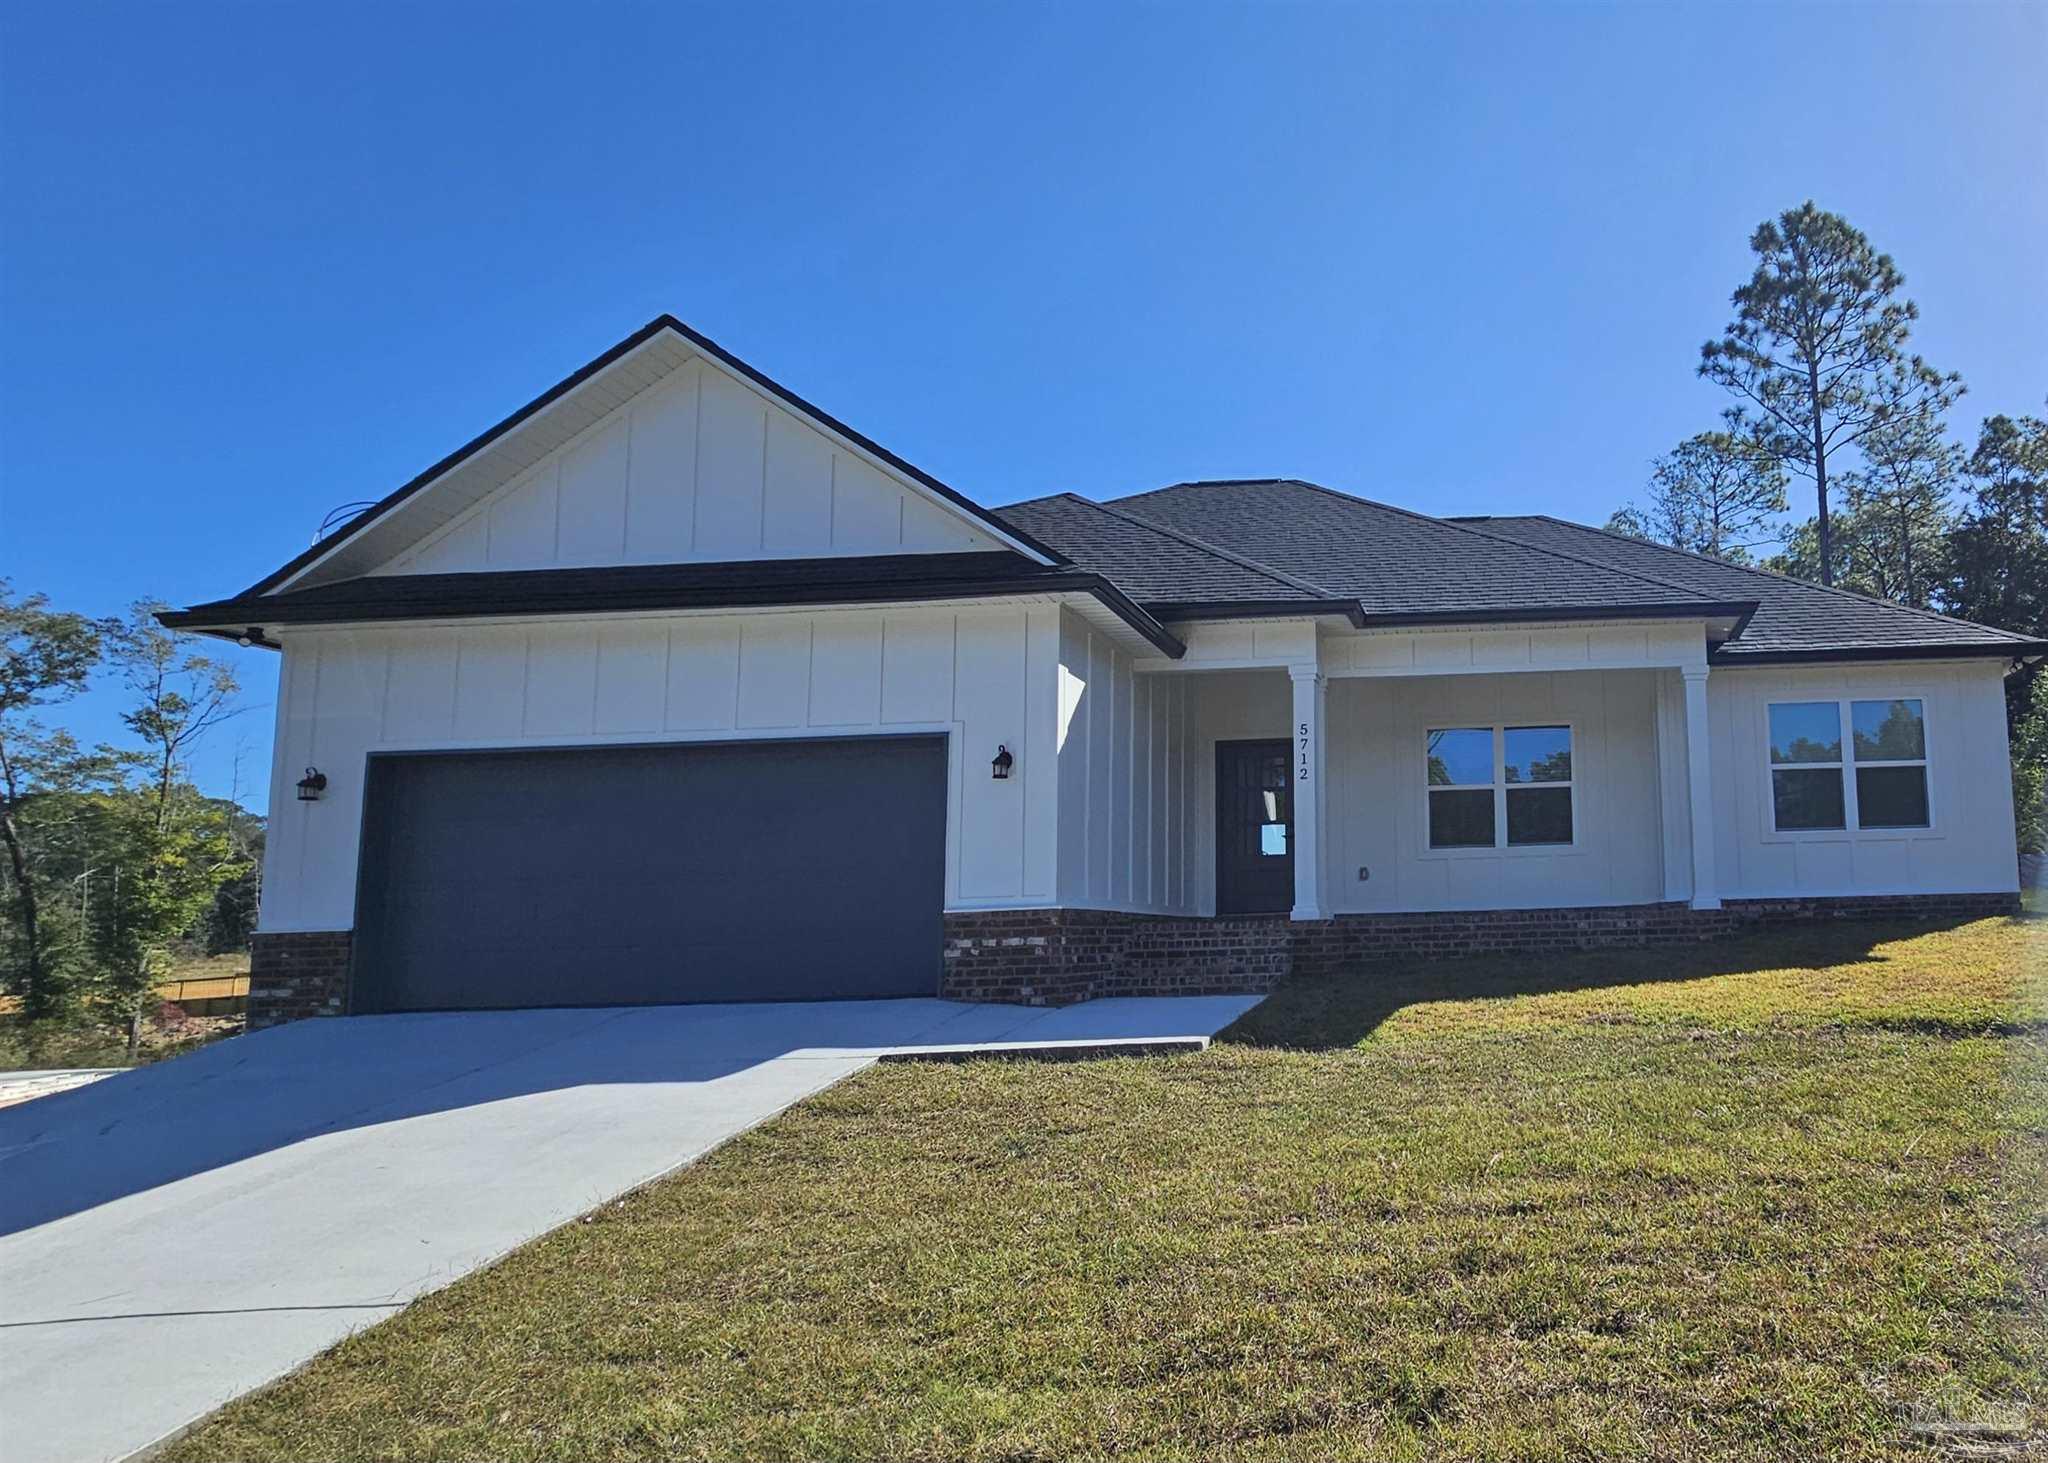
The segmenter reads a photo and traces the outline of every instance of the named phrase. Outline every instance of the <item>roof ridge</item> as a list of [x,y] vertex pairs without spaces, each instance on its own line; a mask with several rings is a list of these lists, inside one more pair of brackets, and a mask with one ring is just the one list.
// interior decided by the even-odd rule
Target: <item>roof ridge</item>
[[1492,541],[1528,548],[1608,573],[1618,574],[1690,597],[1696,595],[1697,591],[1657,576],[1600,562],[1568,551],[1530,544],[1507,535],[1490,532],[1447,517],[1426,514],[1396,505],[1363,498],[1305,480],[1286,479],[1298,485],[1337,499],[1363,504],[1410,518],[1448,527]]
[[1178,487],[1269,483],[1300,487],[1349,504],[1361,505],[1472,535],[1494,542],[1529,550],[1607,573],[1629,578],[1691,598],[1696,595],[1696,591],[1659,577],[1586,558],[1568,551],[1534,544],[1505,535],[1474,528],[1469,524],[1340,491],[1309,480],[1297,478],[1272,478],[1268,479],[1221,479],[1173,484],[1150,492],[1162,493]]
[[1136,513],[1067,492],[1058,496],[1070,497],[1099,511],[1157,532],[1200,550],[1260,573],[1290,587],[1325,598],[1347,599],[1352,597],[1338,594],[1301,576],[1295,575]]
[[1555,515],[1539,513],[1513,516],[1553,523],[1629,543],[1643,546],[1698,562],[1738,571],[1806,589],[1913,614],[1927,619],[1977,630],[1986,630],[2021,641],[2031,638],[2013,632],[1842,587],[1822,584],[1761,566],[1728,561],[1646,539],[1641,539],[1607,529],[1560,518]]

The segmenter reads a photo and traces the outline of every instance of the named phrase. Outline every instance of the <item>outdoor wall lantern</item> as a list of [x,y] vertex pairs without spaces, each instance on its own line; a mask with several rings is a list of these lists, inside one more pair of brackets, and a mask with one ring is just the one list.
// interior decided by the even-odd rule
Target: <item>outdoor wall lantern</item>
[[992,775],[995,780],[1007,780],[1015,760],[1005,745],[999,744],[998,750],[992,762]]
[[308,766],[306,770],[306,775],[297,782],[297,798],[302,801],[315,801],[321,798],[328,784],[327,776],[316,768]]

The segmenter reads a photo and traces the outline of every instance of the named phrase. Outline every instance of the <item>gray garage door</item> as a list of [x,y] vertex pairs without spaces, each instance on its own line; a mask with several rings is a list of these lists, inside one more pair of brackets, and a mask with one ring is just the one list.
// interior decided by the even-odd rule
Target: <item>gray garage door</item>
[[946,754],[942,738],[844,740],[386,756],[371,759],[366,792],[352,1003],[357,1012],[473,1008],[934,995],[941,960]]

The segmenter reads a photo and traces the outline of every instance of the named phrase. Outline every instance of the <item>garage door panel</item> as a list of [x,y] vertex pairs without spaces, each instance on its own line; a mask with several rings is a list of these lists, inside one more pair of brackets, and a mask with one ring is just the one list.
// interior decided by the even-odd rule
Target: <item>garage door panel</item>
[[929,737],[375,757],[367,790],[354,989],[358,1011],[932,994],[937,987],[944,885],[945,743]]

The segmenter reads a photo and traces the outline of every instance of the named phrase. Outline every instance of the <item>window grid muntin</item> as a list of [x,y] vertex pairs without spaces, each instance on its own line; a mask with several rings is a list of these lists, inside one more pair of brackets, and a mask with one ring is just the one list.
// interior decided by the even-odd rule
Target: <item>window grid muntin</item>
[[[1433,853],[1460,853],[1566,849],[1578,846],[1579,821],[1576,790],[1579,759],[1575,724],[1568,721],[1531,721],[1521,722],[1495,722],[1488,726],[1460,723],[1425,726],[1424,807],[1423,833],[1426,851]],[[1506,744],[1509,731],[1559,730],[1565,734],[1565,749],[1572,776],[1556,781],[1507,782],[1506,775]],[[1433,783],[1428,776],[1432,739],[1451,732],[1488,732],[1492,741],[1492,783]],[[1493,843],[1437,844],[1433,838],[1432,799],[1442,794],[1471,793],[1491,790],[1492,796]],[[1509,842],[1508,795],[1511,791],[1538,792],[1559,790],[1567,793],[1570,838],[1557,841]]]
[[[1791,837],[1853,835],[1867,832],[1885,835],[1932,831],[1936,824],[1931,773],[1932,758],[1925,693],[1916,692],[1882,696],[1848,694],[1764,701],[1765,785],[1772,833]],[[1778,761],[1770,724],[1771,712],[1777,707],[1834,705],[1841,747],[1838,761]],[[1924,822],[1905,824],[1864,824],[1856,775],[1857,770],[1918,766],[1922,775],[1921,792],[1926,814]],[[1824,827],[1785,827],[1780,825],[1775,772],[1824,771],[1832,770],[1841,780],[1843,823]],[[1917,758],[1868,760],[1856,757],[1855,707],[1859,705],[1886,705],[1907,702],[1917,707],[1921,755]]]

